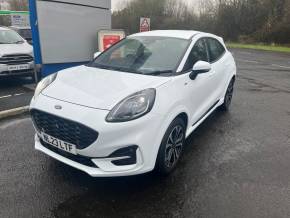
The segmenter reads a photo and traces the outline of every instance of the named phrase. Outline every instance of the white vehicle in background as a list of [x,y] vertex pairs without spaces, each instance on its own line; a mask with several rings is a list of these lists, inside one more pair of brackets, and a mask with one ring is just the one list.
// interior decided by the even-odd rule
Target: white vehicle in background
[[37,87],[30,106],[31,115],[36,130],[35,141],[35,148],[60,161],[85,172],[94,177],[123,176],[141,174],[156,169],[163,174],[168,174],[173,171],[181,157],[185,140],[216,108],[228,110],[232,99],[236,72],[236,66],[233,56],[226,48],[222,38],[211,34],[192,31],[153,31],[131,35],[100,54],[90,64],[64,70],[43,79]]
[[15,26],[10,26],[9,28],[15,31],[16,32],[22,37],[31,45],[33,44],[32,37],[32,31],[30,26],[21,27]]
[[15,31],[5,27],[0,27],[0,79],[4,77],[19,76],[31,76],[34,80],[34,66],[33,47],[23,38]]

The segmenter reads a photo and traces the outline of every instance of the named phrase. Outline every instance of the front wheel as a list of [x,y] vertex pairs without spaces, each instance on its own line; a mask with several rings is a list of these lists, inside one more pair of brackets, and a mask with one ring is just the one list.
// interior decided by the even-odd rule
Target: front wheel
[[234,78],[233,78],[230,83],[228,87],[224,98],[224,102],[223,105],[221,105],[220,109],[224,111],[228,111],[230,107],[231,104],[234,91],[234,85],[235,81]]
[[167,175],[171,173],[175,168],[181,157],[183,150],[185,139],[185,129],[186,129],[184,121],[180,118],[176,118],[171,124],[167,130],[163,138],[159,151],[156,164],[156,171],[162,175]]

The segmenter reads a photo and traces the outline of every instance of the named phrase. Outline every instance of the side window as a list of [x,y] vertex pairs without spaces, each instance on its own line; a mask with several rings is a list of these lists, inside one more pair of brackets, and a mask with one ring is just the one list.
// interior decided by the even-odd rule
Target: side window
[[187,71],[192,69],[195,63],[199,61],[204,61],[208,62],[208,56],[207,52],[206,45],[203,39],[199,39],[201,40],[197,41],[189,55],[189,56],[184,66],[183,71]]
[[206,41],[207,39],[208,51],[209,49],[210,62],[214,62],[220,58],[221,58],[224,53],[225,53],[225,49],[223,45],[215,39],[211,38],[207,38]]

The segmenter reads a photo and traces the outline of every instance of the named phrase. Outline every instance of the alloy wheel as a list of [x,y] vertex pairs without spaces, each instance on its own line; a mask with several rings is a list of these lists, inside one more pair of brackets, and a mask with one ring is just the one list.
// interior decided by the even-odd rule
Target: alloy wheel
[[225,106],[228,107],[229,107],[229,106],[231,103],[233,95],[234,89],[234,83],[232,80],[227,90],[225,97]]
[[174,127],[168,137],[165,150],[165,164],[168,168],[172,168],[175,166],[179,159],[181,155],[183,149],[184,137],[184,131],[182,126],[180,125],[178,125]]

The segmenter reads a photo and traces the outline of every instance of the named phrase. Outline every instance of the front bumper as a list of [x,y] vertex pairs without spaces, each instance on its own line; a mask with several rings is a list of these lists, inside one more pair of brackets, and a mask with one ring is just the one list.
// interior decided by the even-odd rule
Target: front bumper
[[[151,170],[141,170],[144,165],[144,164],[140,150],[137,150],[137,163],[133,165],[120,167],[116,167],[118,168],[114,170],[112,170],[112,166],[110,162],[111,161],[106,158],[102,159],[98,158],[98,159],[91,158],[91,159],[94,163],[94,160],[98,166],[99,167],[91,167],[72,160],[61,155],[43,146],[40,141],[38,136],[36,134],[35,137],[35,149],[40,151],[59,161],[60,161],[68,165],[84,172],[93,177],[110,177],[125,176],[141,174],[149,171]],[[114,165],[113,168],[116,168]]]
[[[77,150],[78,155],[90,159],[96,166],[89,166],[73,160],[50,149],[43,145],[37,135],[35,137],[35,148],[56,159],[66,164],[85,172],[91,176],[96,177],[103,177],[126,176],[135,175],[145,173],[153,170],[154,168],[160,144],[165,130],[162,130],[162,125],[161,125],[163,117],[157,114],[150,113],[139,119],[124,123],[107,123],[105,119],[109,111],[85,107],[61,101],[41,95],[36,100],[32,100],[30,109],[35,109],[49,113],[70,120],[83,124],[99,132],[98,139],[91,145],[84,149]],[[118,166],[112,163],[117,158],[109,156],[120,149],[125,148],[132,145],[136,145],[136,163],[128,165]],[[55,109],[55,105],[62,105],[62,110]]]

